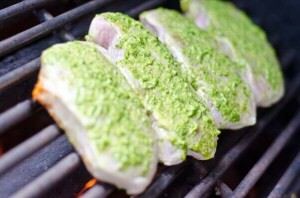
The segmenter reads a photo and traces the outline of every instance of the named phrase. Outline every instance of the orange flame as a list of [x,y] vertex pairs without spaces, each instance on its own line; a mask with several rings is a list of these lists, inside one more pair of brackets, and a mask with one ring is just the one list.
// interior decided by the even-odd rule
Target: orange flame
[[44,91],[42,84],[39,82],[35,85],[33,92],[32,90],[32,97],[35,101],[36,100],[38,99],[40,94]]
[[80,191],[77,196],[77,197],[81,197],[82,194],[83,196],[83,192],[84,193],[95,185],[96,185],[97,181],[94,177],[93,179],[91,179],[87,182],[86,182],[84,186]]

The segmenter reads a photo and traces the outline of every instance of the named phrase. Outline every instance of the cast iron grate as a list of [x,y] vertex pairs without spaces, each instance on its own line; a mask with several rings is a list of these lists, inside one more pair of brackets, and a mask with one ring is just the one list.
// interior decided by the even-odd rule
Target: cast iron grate
[[[161,5],[170,6],[167,0],[130,1],[105,0],[73,1],[25,0],[0,10],[0,24],[1,30],[9,25],[9,21],[30,12],[35,16],[39,23],[28,29],[5,39],[0,42],[0,113],[0,148],[4,153],[0,158],[0,193],[2,197],[55,197],[59,196],[64,197],[77,196],[84,183],[92,179],[85,169],[78,155],[73,149],[64,135],[48,117],[42,108],[31,100],[29,95],[39,67],[39,56],[42,50],[55,43],[83,38],[91,18],[95,13],[107,10],[121,11],[135,17],[144,10],[156,7]],[[226,132],[222,135],[218,153],[215,159],[209,162],[201,162],[190,159],[179,165],[171,167],[161,167],[153,182],[145,192],[137,197],[208,197],[217,195],[223,197],[244,197],[248,195],[267,196],[272,198],[299,192],[300,188],[299,173],[300,175],[300,155],[299,144],[292,140],[300,135],[296,133],[300,128],[300,111],[299,106],[300,76],[299,69],[289,62],[284,68],[287,77],[286,82],[287,92],[283,100],[272,108],[259,113],[258,123],[253,127],[236,132]],[[243,161],[253,147],[261,147],[256,143],[261,141],[267,136],[271,136],[269,141],[251,163],[247,163],[248,168],[243,168],[244,173],[234,182],[227,178],[231,171],[230,169]],[[262,187],[267,191],[255,193],[258,183],[268,174],[276,160],[289,151],[285,149],[291,144],[297,144],[291,148],[292,152],[277,176],[272,177],[272,185]],[[95,183],[79,196],[90,197],[125,196],[111,185],[99,182]],[[13,145],[7,146],[5,141],[14,138],[25,131],[20,129],[25,125],[33,130],[27,136],[23,137]],[[65,12],[54,16],[47,9],[49,4],[59,6],[72,3]],[[31,118],[36,116],[47,117],[47,121]],[[284,56],[284,60],[292,58]]]

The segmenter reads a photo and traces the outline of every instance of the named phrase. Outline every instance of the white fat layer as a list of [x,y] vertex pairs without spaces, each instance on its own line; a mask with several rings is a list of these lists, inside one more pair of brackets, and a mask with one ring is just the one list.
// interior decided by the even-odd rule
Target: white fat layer
[[[245,69],[241,75],[242,75],[244,82],[246,82],[252,91],[253,96],[254,95],[256,103],[257,101],[258,103],[260,99],[258,98],[260,97],[262,93],[256,88],[256,84],[252,73],[251,66],[247,63],[246,62],[241,60],[240,63],[241,64],[245,65]],[[218,37],[216,38],[219,49],[233,61],[235,61],[238,59],[237,54],[230,40],[229,40],[225,37]]]
[[205,105],[210,111],[214,119],[214,121],[218,128],[222,128],[224,125],[224,120],[222,116],[215,106],[213,104],[208,98],[209,98],[203,91],[202,89],[198,89],[196,92],[199,98],[203,101]]
[[[140,20],[148,30],[152,32],[153,34],[157,36],[162,43],[173,43],[173,45],[168,45],[168,47],[171,52],[176,59],[181,63],[182,69],[183,71],[188,72],[189,70],[188,66],[189,62],[187,58],[183,55],[182,48],[179,43],[175,40],[169,35],[161,24],[157,22],[157,19],[154,13],[149,12],[141,16]],[[177,156],[172,159],[177,159],[179,163],[179,160],[183,153],[178,151],[174,153],[174,149],[169,146],[168,142],[160,142],[161,146],[161,148],[165,149],[165,152],[160,152],[162,159],[166,156]],[[206,102],[208,103],[214,117],[217,121],[221,120],[221,116],[214,106],[208,101]],[[191,156],[198,160],[204,160],[203,156],[200,153],[192,151],[193,150],[188,150],[187,155]],[[193,144],[200,140],[201,136],[201,131],[197,132],[195,137],[189,138],[189,143]],[[159,127],[154,125],[153,127],[162,135],[164,134],[164,129],[160,128]],[[201,98],[208,98],[203,96],[198,96]]]
[[225,37],[217,37],[217,42],[219,50],[226,55],[232,60],[236,60],[237,57],[234,47],[233,47],[231,42]]
[[197,15],[196,19],[196,23],[199,27],[203,29],[207,29],[209,27],[210,23],[210,19],[207,13],[200,7],[198,8],[200,8],[200,12]]
[[[262,107],[268,107],[270,106],[279,100],[283,95],[283,91],[280,92],[275,95],[269,96],[265,94],[273,93],[265,90],[271,90],[271,88],[264,78],[254,78],[253,73],[249,64],[244,61],[240,61],[245,65],[245,70],[243,75],[243,79],[249,86],[252,91],[253,94],[256,102],[257,106]],[[234,48],[231,43],[227,38],[223,37],[218,37],[217,40],[218,45],[220,50],[225,54],[232,60],[234,61],[238,59]],[[254,121],[255,121],[255,118],[248,118]],[[252,63],[250,64],[254,64],[256,63]]]
[[[92,36],[93,41],[99,45],[99,51],[109,60],[116,66],[126,79],[132,88],[136,91],[142,91],[140,87],[141,87],[139,81],[135,79],[130,71],[125,67],[119,66],[119,64],[114,64],[123,59],[124,55],[123,50],[116,48],[117,44],[122,33],[120,29],[115,25],[110,23],[100,16],[94,18],[90,26],[89,35]],[[153,123],[153,127],[155,131],[158,141],[158,154],[160,161],[164,164],[169,166],[177,164],[183,161],[184,157],[184,151],[177,148],[170,142],[170,135],[172,132],[166,130],[159,127],[155,120]],[[117,32],[111,40],[110,45],[106,46],[103,46],[103,41],[101,40],[102,36],[98,39],[99,32],[103,32],[104,31],[113,32]],[[155,55],[155,53],[152,54]]]
[[197,152],[196,152],[189,150],[188,153],[188,155],[198,160],[205,160],[205,159],[202,155]]
[[[190,64],[186,57],[183,55],[182,48],[178,42],[171,37],[164,28],[158,21],[156,14],[150,12],[143,15],[142,14],[141,20],[145,27],[147,28],[153,33],[157,36],[162,43],[166,43],[169,49],[173,55],[181,65],[182,69],[186,72],[189,72],[189,66]],[[201,90],[197,90],[197,94],[206,104],[206,105],[210,110],[214,118],[215,122],[217,126],[221,126],[222,120],[223,122],[221,115],[209,100],[207,100],[207,96]],[[170,43],[174,43],[171,46]]]
[[140,167],[132,167],[125,171],[120,169],[120,164],[114,159],[109,151],[103,152],[99,152],[96,148],[94,144],[91,144],[86,130],[81,123],[89,121],[86,118],[78,112],[74,104],[75,96],[71,89],[69,89],[64,81],[64,77],[68,73],[64,70],[53,69],[47,71],[43,66],[39,78],[39,82],[43,88],[44,91],[38,95],[38,100],[46,106],[48,110],[60,127],[64,129],[68,137],[82,158],[88,170],[99,180],[114,184],[118,187],[126,190],[128,194],[137,194],[143,192],[152,179],[155,173],[157,164],[157,159],[152,159],[152,164],[149,171],[146,176],[142,176]]
[[175,40],[168,34],[165,32],[167,32],[163,26],[157,21],[155,13],[150,13],[150,12],[141,16],[141,21],[146,28],[156,36],[157,36],[162,43],[171,43],[174,45],[169,45],[167,46],[170,51],[173,55],[178,61],[180,64],[181,62],[181,66],[184,71],[188,71],[189,69],[187,65],[189,64],[189,62],[187,58],[183,55],[182,48],[179,43]]
[[[116,47],[120,37],[121,31],[118,27],[108,22],[104,19],[102,17],[98,16],[93,20],[90,26],[89,33],[92,37],[93,41],[97,44],[98,44],[98,48],[101,53],[116,66],[117,66],[120,71],[126,79],[130,85],[132,87],[135,89],[139,89],[140,85],[138,81],[134,79],[132,75],[128,69],[124,67],[119,67],[116,63],[124,58],[124,54],[123,50],[119,49]],[[114,32],[113,36],[110,39],[109,45],[106,45],[107,41],[105,41],[106,38],[101,36],[101,32],[103,34],[109,34],[110,32]]]
[[160,159],[164,164],[169,166],[181,163],[184,159],[184,155],[185,155],[183,151],[177,148],[173,145],[171,144],[169,140],[168,141],[171,132],[168,131],[159,126],[157,122],[155,121],[153,121],[152,126],[153,128],[156,132],[158,140],[159,148],[159,157]]
[[272,90],[272,89],[269,84],[270,83],[267,83],[265,78],[259,77],[258,79],[257,76],[254,80],[255,84],[255,90],[254,92],[258,107],[269,107],[275,103],[278,102],[279,99],[283,97],[284,93],[283,89],[279,91],[276,93],[274,93],[270,91],[265,91],[268,90]]

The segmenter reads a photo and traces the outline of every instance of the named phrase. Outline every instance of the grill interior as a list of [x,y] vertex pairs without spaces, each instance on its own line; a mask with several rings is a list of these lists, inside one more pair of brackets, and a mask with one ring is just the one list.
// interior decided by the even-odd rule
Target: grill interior
[[[94,180],[84,167],[78,155],[73,149],[64,135],[42,107],[32,101],[30,95],[39,67],[39,57],[42,51],[53,44],[81,38],[87,33],[88,26],[95,13],[106,11],[121,11],[135,17],[144,10],[160,6],[178,9],[176,1],[158,0],[131,0],[127,1],[115,0],[92,0],[88,1],[78,0],[34,0],[14,1],[2,0],[0,4],[0,135],[0,191],[1,197],[96,197],[126,197],[126,194],[110,185]],[[269,39],[275,47],[283,67],[286,81],[286,93],[281,102],[268,109],[259,110],[257,125],[238,131],[224,131],[221,136],[216,157],[209,161],[198,161],[190,159],[179,165],[171,167],[161,166],[153,182],[145,192],[137,197],[216,197],[280,197],[300,194],[300,146],[299,142],[300,116],[300,76],[298,43],[292,39],[300,35],[300,29],[295,26],[296,16],[292,11],[300,8],[300,4],[295,1],[275,1],[267,0],[263,2],[257,0],[245,2],[236,0],[236,4],[243,9],[260,25],[267,31]],[[285,21],[284,10],[289,12],[289,18]]]

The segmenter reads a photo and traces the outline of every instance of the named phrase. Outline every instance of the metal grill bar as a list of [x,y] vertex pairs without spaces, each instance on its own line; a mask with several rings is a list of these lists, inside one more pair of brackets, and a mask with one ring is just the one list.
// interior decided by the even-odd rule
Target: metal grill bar
[[162,4],[163,3],[167,1],[165,0],[151,0],[153,1],[149,1],[140,5],[141,6],[137,6],[137,7],[132,9],[128,12],[126,13],[129,15],[133,17],[138,17],[139,14],[145,10],[150,9]]
[[[54,18],[53,15],[52,15],[48,12],[46,10],[42,9],[42,10],[35,12],[41,23],[42,22],[48,21]],[[75,37],[67,32],[63,30],[59,31],[60,35],[59,35],[64,41],[68,41],[75,40]]]
[[113,1],[111,0],[94,0],[75,8],[56,17],[50,20],[33,27],[27,30],[9,38],[1,42],[0,43],[0,57],[17,49],[44,36],[65,25],[85,15],[90,14],[94,12],[101,7]]
[[12,108],[1,114],[0,115],[0,136],[10,128],[21,122],[30,117],[33,113],[37,111],[38,109],[36,105],[33,101],[29,100],[25,100]]
[[[12,71],[2,76],[0,76],[0,92],[10,88],[20,82],[25,80],[26,79],[35,72],[37,72],[39,68],[39,62],[40,62],[39,58],[33,60],[19,68]],[[43,10],[38,12],[37,12],[39,16],[38,16],[41,22],[52,19],[53,17],[47,12]],[[64,31],[60,31],[60,32],[59,36],[65,40],[65,41],[74,40],[74,37],[70,34]],[[155,1],[151,2],[147,2],[147,4],[155,4],[157,5],[159,1]],[[132,14],[137,15],[137,9],[134,10],[136,11],[131,11]],[[43,19],[40,18],[42,17]]]
[[106,184],[100,184],[102,185],[97,184],[90,189],[82,196],[80,197],[85,198],[104,198],[108,196],[115,188],[113,186]]
[[[35,72],[37,72],[40,67],[40,58],[36,58],[23,66],[16,69],[1,77],[0,78],[0,92],[5,90],[24,80],[34,73]],[[39,18],[42,18],[41,21],[42,22],[49,20],[51,20],[53,17],[50,13],[45,10],[43,10],[38,12]],[[63,31],[60,31],[60,36],[63,40],[68,41],[76,39],[70,34],[65,31],[61,30]]]
[[[21,67],[12,71],[5,75],[1,77],[0,78],[0,91],[3,91],[26,79],[29,76],[35,72],[37,72],[40,66],[40,60],[41,59],[37,58],[28,63]],[[128,14],[134,17],[135,17],[142,11],[147,9],[152,8],[166,1],[167,0],[153,0],[155,1],[150,1],[143,4],[129,11]],[[53,18],[50,13],[49,13],[44,10],[39,12],[42,17],[43,17],[43,21],[51,20]],[[70,40],[74,40],[73,36],[64,31],[62,31],[60,35],[64,40],[68,41]]]
[[[73,151],[73,149],[65,136],[61,135],[56,138],[48,144],[43,147],[17,164],[15,164],[13,168],[3,173],[0,178],[0,187],[1,185],[0,191],[1,197],[11,197],[11,195],[31,182],[48,170]],[[79,171],[84,167],[80,166],[77,170]],[[64,179],[68,179],[68,177]]]
[[282,131],[280,135],[275,141],[268,149],[260,159],[255,165],[248,173],[243,180],[242,180],[234,191],[233,197],[239,198],[244,197],[246,196],[249,191],[254,185],[257,181],[260,178],[267,168],[279,153],[282,150],[289,140],[296,132],[300,125],[300,110],[299,113],[295,116],[286,129]]
[[[233,191],[223,182],[219,180],[218,180],[216,184],[216,190],[218,190],[219,191],[222,198],[227,198],[232,197]],[[194,163],[197,168],[198,169],[199,169],[202,175],[205,176],[209,173],[208,172],[207,170],[202,163],[203,162],[197,161]],[[206,197],[205,195],[204,197]]]
[[[289,187],[288,186],[286,193],[285,191],[285,195],[288,195],[292,198],[296,197],[295,196],[295,195],[299,195],[300,191],[300,179],[299,174],[300,174],[299,172],[295,174],[294,177],[295,177],[293,181],[291,183]],[[288,193],[290,194],[287,194]]]
[[[166,1],[167,0],[153,0],[142,4],[126,12],[127,14],[133,17],[137,17],[141,12],[147,9],[150,9],[159,5]],[[149,195],[151,195],[151,193],[156,193],[151,196],[152,197],[154,197],[155,194],[160,194],[165,188],[172,183],[172,182],[176,177],[177,176],[173,175],[169,177],[168,181],[165,182],[164,185],[166,185],[166,187],[161,186],[163,183],[159,183],[162,181],[157,181],[157,187],[159,186],[157,189],[153,188],[146,190],[142,197],[147,197],[149,192]],[[106,197],[106,196],[111,193],[109,192],[104,196],[103,192],[103,188],[102,186],[100,190],[100,185],[97,185],[93,187],[82,196],[86,198]],[[157,180],[162,180],[164,179],[163,176],[159,179]],[[151,187],[155,185],[155,181],[154,183]],[[109,191],[112,191],[110,188]],[[161,192],[159,192],[159,188],[160,190]],[[175,167],[174,167],[175,169],[177,168]]]
[[0,10],[0,24],[8,19],[15,17],[20,14],[28,12],[40,7],[44,6],[50,3],[57,2],[57,0],[25,0],[27,1],[22,1],[9,7]]
[[[46,185],[48,189],[49,188],[54,184],[57,182],[50,183],[48,183],[48,179],[49,177],[56,178],[56,181],[58,181],[64,177],[59,178],[57,174],[58,168],[61,169],[62,168],[58,166],[54,166],[51,170],[53,170],[45,173],[37,179],[25,187],[15,194],[16,197],[20,196],[23,197],[32,197],[37,195],[46,190]],[[87,192],[87,196],[93,196],[100,193],[103,195],[105,194],[106,195],[110,193],[113,189],[114,188],[108,188],[104,186],[102,186],[98,185],[91,189]],[[37,150],[37,143],[38,139],[35,138],[34,141],[31,141],[30,144],[24,144],[22,150],[26,150],[29,145],[29,147],[31,146],[36,148],[32,150]],[[32,68],[37,68],[39,67],[38,62],[39,64],[39,59],[35,59],[28,67],[25,67],[29,69],[28,71],[32,71],[34,69]],[[51,20],[51,15],[49,15],[46,11],[39,12],[44,16],[44,20]],[[151,6],[155,6],[161,1],[152,1],[151,3],[147,2],[147,6],[143,6],[144,10],[145,8]],[[67,163],[65,159],[58,163],[61,164],[65,163],[66,165]],[[37,188],[36,185],[42,185],[43,188]],[[135,9],[135,11],[132,11],[133,14],[137,11],[139,10]],[[48,143],[42,143],[41,141],[41,146],[46,144]],[[13,162],[17,163],[17,160]],[[139,11],[142,8],[140,7]],[[68,40],[70,39],[66,39],[64,40]],[[138,14],[137,12],[136,15]]]
[[[154,187],[152,186],[155,186],[155,182],[151,185],[151,189],[149,189],[140,197],[148,197],[148,194],[152,196],[149,197],[154,197],[157,193],[157,196],[161,193],[166,189],[168,185],[170,185],[175,178],[176,178],[176,174],[169,174],[169,175],[168,179],[163,178],[166,176],[160,176],[158,180],[156,180],[157,185]],[[127,14],[133,17],[137,17],[139,13],[147,9],[150,9],[166,1],[167,0],[152,0],[154,1],[149,1],[138,6],[128,11]],[[101,185],[97,185],[93,187],[82,196],[85,198],[107,197],[106,196],[111,193],[112,189],[106,189]],[[170,170],[169,168],[169,172],[176,172],[180,170]],[[163,175],[168,175],[168,172],[164,173],[161,174]],[[178,168],[176,167],[170,167],[176,169]],[[162,180],[167,180],[164,182],[160,181]],[[106,190],[103,192],[104,188]],[[151,194],[151,193],[155,193],[155,194]]]
[[233,192],[225,183],[217,182],[218,191],[219,191],[222,198],[231,198],[233,193]]
[[180,164],[176,166],[166,168],[166,170],[162,171],[158,177],[151,185],[142,195],[138,196],[140,198],[154,198],[158,197],[165,191],[167,187],[171,185],[174,180],[180,175],[189,164],[186,160],[185,162]]
[[26,141],[15,147],[3,156],[1,157],[0,164],[0,175],[6,171],[11,168],[16,164],[24,159],[48,143],[53,140],[60,134],[58,129],[55,125],[51,125],[40,132],[36,135]]
[[225,154],[221,160],[213,170],[197,185],[188,193],[186,197],[189,198],[200,197],[207,192],[215,185],[217,181],[228,169],[238,158],[263,131],[263,130],[280,112],[289,102],[297,92],[299,88],[300,84],[300,79],[298,78],[290,83],[291,90],[287,93],[286,97],[281,104],[263,119],[258,122],[255,128],[255,133],[247,133],[241,140],[238,144],[237,144]]
[[268,198],[279,198],[283,197],[284,194],[293,180],[294,179],[299,175],[300,167],[300,152],[299,152],[287,170],[276,185],[275,187],[269,195]]
[[66,157],[46,172],[40,176],[20,190],[11,196],[11,197],[16,198],[27,198],[40,197],[43,192],[47,191],[50,187],[55,185],[58,182],[67,176],[78,168],[81,162],[79,156],[75,153],[71,153]]
[[37,58],[33,60],[21,67],[12,71],[1,77],[0,78],[0,92],[5,90],[11,87],[24,80],[34,73],[38,71],[40,63],[40,59],[38,58]]

